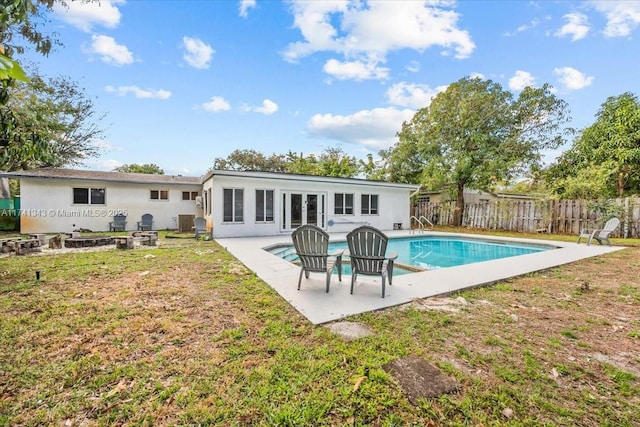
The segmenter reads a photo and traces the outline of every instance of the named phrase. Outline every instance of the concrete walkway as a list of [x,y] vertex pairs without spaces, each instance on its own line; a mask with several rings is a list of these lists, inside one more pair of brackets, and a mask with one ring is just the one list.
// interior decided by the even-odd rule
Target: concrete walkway
[[[471,287],[483,285],[614,251],[625,248],[530,239],[515,239],[492,236],[490,239],[557,246],[557,249],[490,261],[409,274],[394,276],[392,286],[387,285],[385,299],[381,298],[381,288],[380,279],[360,275],[354,289],[354,295],[349,294],[351,275],[343,275],[343,281],[339,283],[337,273],[332,277],[330,293],[326,294],[324,274],[312,273],[309,279],[303,279],[301,290],[296,289],[301,268],[263,249],[279,244],[292,245],[290,236],[271,236],[269,237],[233,238],[217,239],[217,242],[274,289],[313,324],[320,324],[344,318],[355,314],[377,310],[406,303],[418,298],[424,298],[448,293]],[[478,239],[483,236],[432,232],[421,234],[411,234],[406,230],[386,232],[389,237],[400,237],[430,235],[465,237]],[[330,236],[331,242],[345,240],[346,233],[337,233]]]

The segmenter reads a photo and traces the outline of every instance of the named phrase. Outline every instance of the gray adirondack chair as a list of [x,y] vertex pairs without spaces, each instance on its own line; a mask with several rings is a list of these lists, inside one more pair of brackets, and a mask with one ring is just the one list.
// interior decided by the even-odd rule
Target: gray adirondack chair
[[388,279],[389,285],[392,285],[393,266],[398,254],[391,252],[387,257],[386,252],[388,240],[387,236],[381,231],[371,226],[366,225],[356,228],[347,234],[347,240],[352,271],[351,290],[351,294],[353,294],[354,285],[358,275],[380,276],[382,284],[382,298],[385,298],[385,278]]
[[112,231],[125,231],[126,227],[126,215],[120,214],[114,216],[113,221],[109,222],[109,230]]
[[611,247],[611,243],[609,239],[609,235],[616,230],[616,229],[620,224],[620,220],[615,217],[610,219],[609,219],[601,229],[590,229],[586,228],[581,230],[577,242],[578,244],[582,238],[586,238],[587,245],[590,245],[592,240],[596,240],[601,246],[605,242]]
[[205,218],[201,217],[197,217],[193,219],[195,220],[194,221],[195,239],[198,239],[200,236],[208,234],[206,230],[206,222]]
[[137,222],[137,226],[138,230],[143,231],[150,231],[152,228],[153,219],[153,215],[147,213],[142,215],[141,219],[142,220]]
[[292,238],[297,256],[299,257],[301,268],[298,285],[298,290],[300,290],[303,272],[308,280],[310,272],[320,272],[326,274],[326,292],[329,292],[331,276],[334,267],[337,266],[338,276],[340,282],[342,278],[342,257],[344,250],[340,250],[332,254],[328,254],[329,235],[322,229],[314,225],[306,224],[295,229],[292,233]]

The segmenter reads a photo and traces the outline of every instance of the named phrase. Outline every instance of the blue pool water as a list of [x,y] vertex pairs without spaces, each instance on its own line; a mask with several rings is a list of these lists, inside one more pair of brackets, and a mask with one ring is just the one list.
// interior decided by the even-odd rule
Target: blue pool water
[[[554,249],[550,246],[533,245],[509,242],[475,239],[459,237],[416,236],[405,238],[390,238],[387,251],[398,253],[397,264],[401,264],[394,270],[394,274],[411,273],[411,268],[429,270],[450,267],[479,262],[534,253]],[[290,261],[295,261],[297,257],[293,246],[279,246],[269,250],[274,254]],[[329,253],[339,249],[348,249],[347,242],[334,242],[329,245]],[[402,269],[402,265],[407,265],[409,269]]]

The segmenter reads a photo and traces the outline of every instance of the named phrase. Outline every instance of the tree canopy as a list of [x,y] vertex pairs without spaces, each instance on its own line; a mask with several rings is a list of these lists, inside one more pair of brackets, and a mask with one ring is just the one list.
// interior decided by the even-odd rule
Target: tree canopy
[[53,8],[56,3],[65,6],[65,1],[61,0],[0,0],[0,92],[0,104],[6,103],[6,93],[4,93],[11,79],[26,81],[27,77],[19,63],[12,58],[15,53],[23,53],[28,45],[34,46],[35,51],[47,56],[55,44],[60,44],[54,32],[45,33],[40,28],[42,24],[46,22],[46,16]]
[[619,197],[640,193],[640,103],[634,94],[627,92],[618,96],[610,97],[604,102],[596,115],[596,121],[581,132],[575,139],[571,148],[563,153],[557,162],[549,168],[548,177],[556,193],[565,198],[580,198]]
[[529,167],[540,163],[543,150],[556,148],[563,143],[562,126],[568,122],[567,104],[553,95],[548,84],[538,88],[526,87],[515,100],[512,94],[493,81],[476,78],[464,78],[451,85],[433,99],[430,105],[417,111],[411,121],[403,123],[395,146],[380,153],[386,164],[386,174],[392,181],[420,183],[431,189],[440,189],[447,186],[452,187],[457,199],[454,223],[461,224],[464,205],[463,192],[466,187],[489,191],[497,182],[507,182],[526,171]]
[[0,170],[9,171],[42,167],[58,167],[80,164],[84,159],[98,155],[98,150],[93,141],[103,136],[104,131],[99,125],[104,116],[97,115],[93,102],[76,83],[65,77],[46,79],[40,76],[37,72],[33,72],[30,80],[25,83],[15,83],[10,89],[11,96],[6,104],[0,106]]
[[235,150],[225,158],[215,158],[212,169],[273,172],[342,177],[356,177],[361,171],[361,165],[355,157],[347,155],[340,147],[327,148],[318,155],[311,154],[307,155],[300,154],[289,151],[286,155],[280,154],[272,154],[267,156],[255,150]]
[[125,164],[114,169],[115,172],[129,173],[157,174],[164,175],[164,170],[155,164],[149,163],[147,164]]

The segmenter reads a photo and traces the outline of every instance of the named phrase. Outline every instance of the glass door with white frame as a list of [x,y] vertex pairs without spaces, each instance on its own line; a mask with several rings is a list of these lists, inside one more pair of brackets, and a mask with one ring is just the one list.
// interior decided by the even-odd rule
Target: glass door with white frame
[[284,191],[281,198],[283,207],[281,227],[283,231],[292,230],[304,224],[312,224],[324,228],[326,224],[326,193],[320,193],[301,192],[291,191]]

